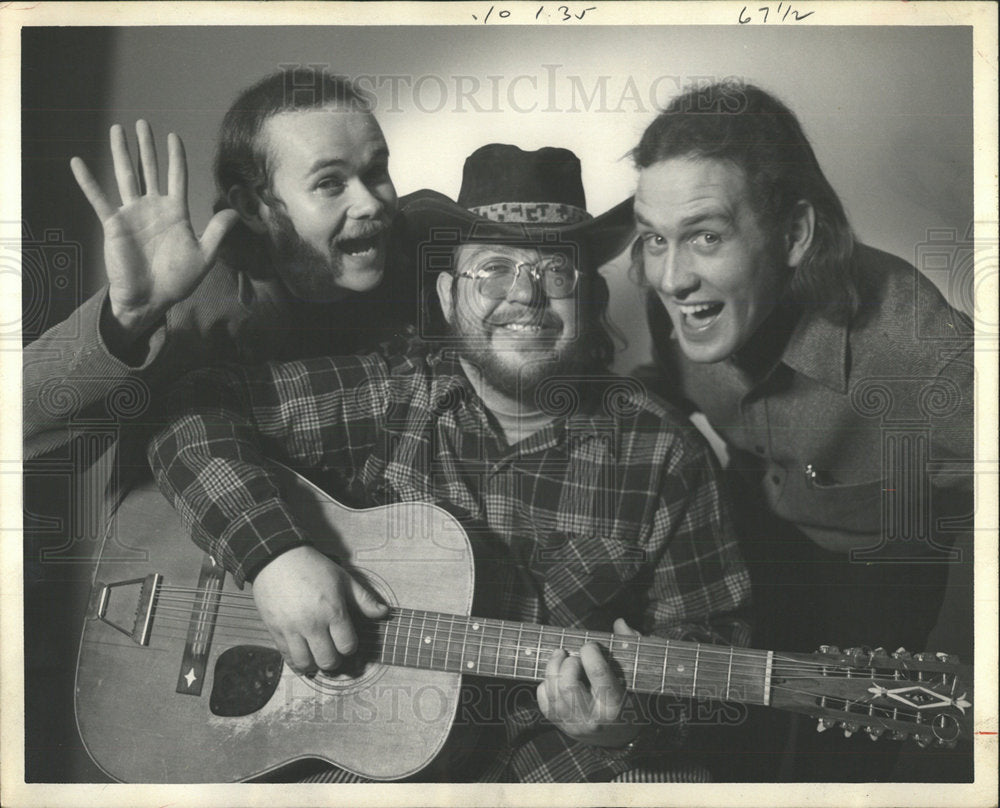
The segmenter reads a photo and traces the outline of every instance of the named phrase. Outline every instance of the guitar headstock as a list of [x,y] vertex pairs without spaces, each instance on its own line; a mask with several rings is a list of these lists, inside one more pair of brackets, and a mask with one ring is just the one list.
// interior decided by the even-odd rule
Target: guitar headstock
[[971,737],[973,691],[971,667],[959,663],[956,657],[942,653],[909,653],[903,649],[888,654],[884,649],[850,648],[843,651],[833,646],[822,646],[815,654],[773,654],[771,706],[806,714],[818,719],[818,732],[840,726],[847,736],[863,732],[873,740],[886,737],[896,740],[912,738],[921,746],[953,746],[959,739]]

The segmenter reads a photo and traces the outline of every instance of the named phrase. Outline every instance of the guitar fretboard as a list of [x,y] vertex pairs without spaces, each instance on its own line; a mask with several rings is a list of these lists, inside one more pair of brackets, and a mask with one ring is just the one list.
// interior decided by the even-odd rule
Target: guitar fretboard
[[519,680],[541,681],[550,655],[559,648],[575,654],[585,642],[595,641],[606,650],[626,688],[634,692],[765,705],[769,702],[771,653],[764,651],[664,639],[657,637],[636,637],[492,619],[475,618],[425,611],[394,608],[387,619],[377,622],[379,661],[390,665]]

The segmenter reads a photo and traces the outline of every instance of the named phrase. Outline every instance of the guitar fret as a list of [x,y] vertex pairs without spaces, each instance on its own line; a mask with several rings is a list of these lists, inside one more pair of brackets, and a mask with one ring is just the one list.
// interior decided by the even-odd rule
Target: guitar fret
[[397,612],[394,628],[395,629],[393,642],[392,661],[393,666],[398,664],[397,657],[397,653],[399,640],[400,624],[402,617],[402,609]]
[[469,624],[467,619],[464,623],[463,628],[460,669],[469,668],[473,667],[471,661],[466,661],[466,648],[468,636]]
[[729,659],[727,675],[726,690],[726,699],[728,700],[730,697],[732,673],[734,649],[734,647],[730,645],[729,654]]
[[638,635],[635,639],[635,660],[633,664],[632,681],[631,689],[634,691],[636,688],[636,681],[639,665],[640,641]]
[[537,629],[538,632],[535,663],[534,668],[534,677],[537,681],[539,678],[539,667],[541,656],[541,639],[542,635],[540,626]]
[[475,671],[478,673],[481,669],[481,664],[484,640],[484,634],[481,624],[478,622],[474,622],[472,626],[473,630],[479,632],[480,640],[475,667]]
[[662,671],[660,692],[665,694],[666,686],[666,675],[670,641],[666,640],[663,652],[663,667]]
[[417,659],[414,667],[420,667],[420,655],[421,649],[424,644],[430,644],[430,638],[426,633],[427,612],[423,612],[421,616],[421,626],[417,644]]
[[500,619],[498,629],[498,636],[496,645],[497,651],[494,669],[494,674],[495,676],[499,674],[499,666],[501,649],[503,644],[503,639],[504,621]]
[[516,678],[519,674],[520,655],[522,646],[523,624],[519,623],[518,625],[517,644],[515,651],[514,664],[514,675]]
[[452,670],[452,666],[450,662],[450,653],[451,641],[454,623],[454,620],[449,619],[448,624],[448,632],[446,640],[446,644],[444,657],[444,669],[448,671]]
[[695,652],[694,668],[693,673],[691,696],[695,697],[696,693],[698,670],[701,645],[700,643],[696,645]]

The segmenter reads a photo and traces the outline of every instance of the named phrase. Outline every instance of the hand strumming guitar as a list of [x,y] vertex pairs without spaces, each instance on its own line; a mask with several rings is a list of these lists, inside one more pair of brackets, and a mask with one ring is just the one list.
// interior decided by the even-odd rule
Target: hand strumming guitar
[[[537,696],[541,712],[563,732],[579,741],[595,746],[620,747],[635,739],[641,728],[641,717],[634,704],[635,696],[627,692],[598,645],[592,642],[582,645],[578,656],[569,656],[565,650],[554,651],[547,664],[544,679],[537,689]],[[613,630],[616,635],[641,636],[620,617],[614,624]]]
[[253,582],[253,594],[256,605],[278,648],[291,668],[302,673],[316,670],[333,671],[340,665],[343,656],[352,654],[357,648],[358,641],[351,614],[352,610],[372,619],[383,617],[388,613],[388,607],[380,602],[345,570],[313,547],[301,546],[282,553],[260,570]]
[[104,233],[105,262],[109,285],[110,317],[103,324],[115,332],[108,335],[118,346],[127,347],[155,327],[171,306],[187,298],[195,289],[211,267],[223,237],[239,218],[236,210],[223,210],[214,215],[199,240],[192,227],[187,202],[187,168],[183,144],[176,134],[168,134],[168,185],[165,193],[160,192],[156,153],[151,129],[146,121],[140,119],[136,125],[140,161],[147,190],[141,194],[122,127],[117,124],[110,129],[111,152],[122,206],[116,209],[108,199],[82,159],[74,157],[70,164],[75,179],[101,221]]

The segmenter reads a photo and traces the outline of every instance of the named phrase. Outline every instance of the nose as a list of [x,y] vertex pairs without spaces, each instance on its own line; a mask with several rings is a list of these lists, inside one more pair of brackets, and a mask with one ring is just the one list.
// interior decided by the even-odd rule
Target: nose
[[688,261],[681,250],[673,249],[667,249],[663,254],[651,259],[648,255],[643,259],[653,264],[651,268],[647,263],[647,277],[654,287],[662,294],[673,297],[682,298],[698,288],[698,276],[692,271]]
[[517,273],[514,283],[507,295],[507,302],[517,302],[527,306],[539,305],[544,297],[541,280],[535,277],[532,270],[521,268]]
[[361,219],[375,218],[381,215],[388,206],[390,200],[383,200],[378,193],[358,177],[350,183],[349,191],[351,195],[349,209],[349,215],[354,218]]

